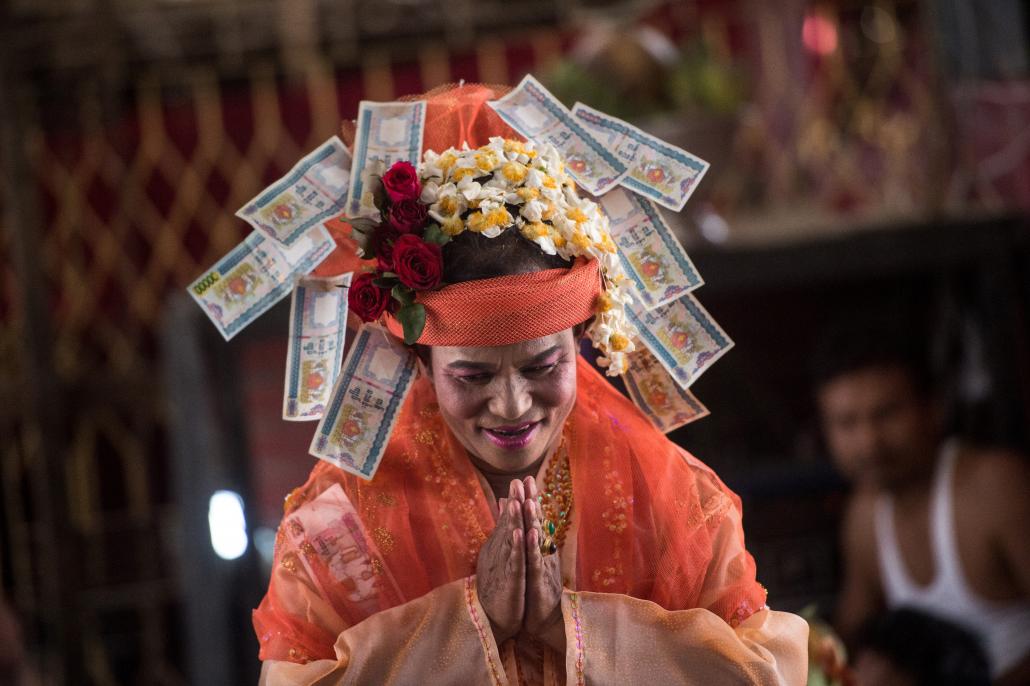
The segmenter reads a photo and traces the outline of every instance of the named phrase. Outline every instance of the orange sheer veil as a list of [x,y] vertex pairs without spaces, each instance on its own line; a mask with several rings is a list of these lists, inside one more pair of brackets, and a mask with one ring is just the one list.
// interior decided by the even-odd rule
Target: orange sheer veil
[[[755,580],[755,563],[745,549],[740,526],[740,502],[708,468],[673,444],[583,359],[578,359],[578,397],[565,429],[572,478],[576,529],[575,577],[565,583],[575,590],[626,594],[652,601],[669,610],[706,607],[733,624],[765,605],[765,591]],[[473,574],[479,549],[494,526],[488,502],[465,449],[447,428],[428,380],[417,380],[403,407],[380,468],[370,483],[321,461],[315,466],[307,483],[287,498],[287,515],[339,485],[360,518],[376,579],[374,599],[356,603],[349,598],[350,590],[321,565],[311,546],[290,549],[281,526],[273,569],[290,566],[289,555],[304,555],[310,559],[311,583],[346,628],[375,613],[419,597],[444,584]],[[334,634],[287,607],[308,587],[274,572],[269,592],[253,616],[261,646],[261,659],[299,660],[333,657]],[[429,102],[424,148],[440,150],[466,142],[471,146],[482,145],[492,135],[515,136],[486,104],[505,90],[479,85],[440,88],[423,97]],[[358,266],[344,228],[337,227],[340,248],[321,273],[339,273]]]
[[[658,432],[638,410],[580,357],[577,400],[565,429],[577,523],[575,578],[565,580],[571,589],[633,595],[672,610],[705,607],[734,625],[765,605],[765,591],[755,580],[755,562],[743,547],[739,499],[706,467]],[[370,483],[323,462],[316,464],[307,483],[287,498],[287,515],[339,483],[361,519],[377,580],[374,602],[351,602],[348,587],[338,582],[310,549],[296,553],[308,555],[315,587],[347,627],[371,614],[419,597],[441,585],[473,574],[479,549],[494,525],[488,502],[465,449],[450,432],[440,414],[431,385],[423,377],[417,381],[402,410],[382,464]],[[331,658],[335,636],[289,611],[283,600],[291,591],[276,586],[283,581],[274,574],[269,593],[253,616],[263,659]],[[291,548],[276,545],[275,569],[282,565]]]

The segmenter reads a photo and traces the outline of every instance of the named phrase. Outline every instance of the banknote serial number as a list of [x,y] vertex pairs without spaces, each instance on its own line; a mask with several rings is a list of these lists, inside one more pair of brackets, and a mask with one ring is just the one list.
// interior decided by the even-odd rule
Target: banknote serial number
[[196,295],[200,296],[209,288],[219,280],[220,276],[218,272],[211,272],[194,285],[193,289]]

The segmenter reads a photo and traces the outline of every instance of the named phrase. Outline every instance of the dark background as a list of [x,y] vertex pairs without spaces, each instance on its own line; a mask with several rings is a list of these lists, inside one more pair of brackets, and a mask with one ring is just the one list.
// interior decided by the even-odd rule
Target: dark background
[[[0,587],[22,623],[33,667],[46,684],[254,683],[259,668],[249,618],[267,583],[270,542],[284,496],[313,466],[306,450],[313,424],[280,421],[288,305],[283,302],[227,345],[184,293],[187,285],[249,231],[232,213],[355,114],[360,99],[387,100],[460,79],[514,84],[530,70],[570,103],[577,98],[622,117],[713,162],[712,168],[682,214],[667,216],[707,282],[696,294],[737,345],[692,388],[713,414],[672,436],[712,466],[744,498],[747,538],[773,606],[794,611],[814,602],[824,614],[832,610],[838,579],[837,527],[847,488],[829,465],[815,425],[806,372],[813,341],[828,321],[871,311],[894,312],[924,341],[956,434],[1028,452],[1030,401],[1030,94],[1027,2],[1014,0],[885,1],[495,2],[274,0],[118,3],[95,0],[13,0],[0,11],[0,207]],[[218,488],[236,491],[244,501],[251,543],[243,557],[228,562],[213,555],[207,517],[209,497]]]

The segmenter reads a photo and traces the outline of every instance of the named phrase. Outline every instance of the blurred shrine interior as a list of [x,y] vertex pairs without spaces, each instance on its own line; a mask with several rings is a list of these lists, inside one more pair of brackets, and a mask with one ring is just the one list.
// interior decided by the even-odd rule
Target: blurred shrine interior
[[712,413],[670,436],[713,467],[743,499],[748,544],[774,607],[831,615],[840,583],[839,527],[848,486],[828,460],[813,409],[807,361],[825,323],[851,313],[885,312],[911,325],[946,393],[951,433],[1030,453],[1030,4],[1024,0],[627,1],[553,0],[175,0],[11,0],[0,11],[0,164],[3,170],[0,315],[0,583],[43,684],[255,684],[260,666],[249,614],[264,594],[284,495],[307,478],[312,423],[281,420],[288,299],[226,343],[186,293],[187,286],[250,231],[233,212],[356,114],[359,100],[390,100],[456,81],[510,84],[532,72],[569,106],[578,100],[632,122],[712,163],[683,212],[664,214],[706,281],[698,296],[736,345],[692,390]]

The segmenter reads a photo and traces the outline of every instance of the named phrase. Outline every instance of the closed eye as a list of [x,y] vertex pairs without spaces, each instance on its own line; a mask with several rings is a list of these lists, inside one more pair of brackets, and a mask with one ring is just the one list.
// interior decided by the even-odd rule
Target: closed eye
[[469,384],[480,384],[487,383],[491,378],[492,374],[482,373],[475,373],[471,374],[467,374],[453,375],[459,382]]
[[542,376],[552,371],[558,366],[558,362],[546,365],[540,365],[524,368],[522,371],[524,375],[537,376]]

